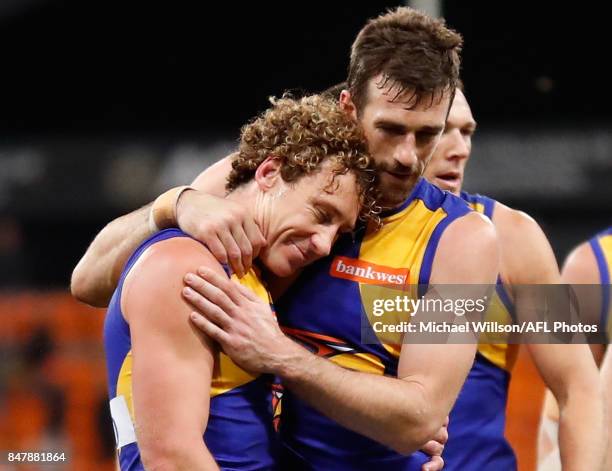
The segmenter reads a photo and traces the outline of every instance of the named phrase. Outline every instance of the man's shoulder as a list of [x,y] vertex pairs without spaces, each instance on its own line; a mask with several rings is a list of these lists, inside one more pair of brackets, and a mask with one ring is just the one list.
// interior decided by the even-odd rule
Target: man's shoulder
[[507,282],[517,284],[526,283],[559,282],[559,271],[556,259],[548,238],[536,220],[526,212],[515,209],[496,200],[492,221],[498,235],[502,258],[501,266],[502,278]]
[[170,303],[180,300],[183,277],[189,272],[195,273],[199,267],[206,266],[212,269],[223,270],[221,266],[204,245],[187,236],[170,236],[163,238],[155,239],[153,243],[142,246],[137,257],[127,271],[122,282],[122,293],[121,298],[122,310],[127,303],[133,304],[135,299],[139,305],[150,303],[154,305],[161,303]]
[[497,201],[494,199],[484,195],[477,193],[470,193],[463,191],[460,194],[460,198],[468,204],[470,208],[492,219],[495,208]]
[[517,256],[522,252],[530,253],[532,250],[539,251],[545,248],[548,249],[550,244],[547,237],[538,222],[526,212],[512,208],[504,204],[497,201],[495,205],[495,211],[492,220],[500,239],[502,250],[510,251]]
[[482,194],[462,192],[460,197],[472,205],[480,205],[483,207],[478,212],[486,215],[491,219],[500,237],[509,236],[519,236],[523,238],[528,238],[535,235],[540,235],[541,231],[540,227],[536,220],[526,212],[513,208],[491,197]]
[[453,240],[460,239],[472,239],[480,240],[480,238],[491,239],[495,240],[497,232],[495,226],[489,218],[478,212],[474,211],[470,211],[465,213],[462,217],[458,218],[452,222],[447,230],[447,239]]
[[150,268],[161,265],[166,265],[171,266],[174,258],[177,266],[181,258],[187,261],[190,256],[209,251],[203,245],[180,230],[176,228],[171,228],[160,231],[143,241],[137,249],[132,254],[127,262],[122,275],[122,279],[127,279],[136,269],[142,270],[141,266],[145,264]]
[[491,221],[485,215],[472,211],[452,221],[442,235],[436,252],[432,274],[431,281],[437,283],[473,283],[490,284],[495,283],[498,267],[499,251],[496,231]]
[[585,241],[584,241],[572,249],[565,261],[563,267],[562,272],[563,282],[568,283],[578,284],[585,283],[596,284],[600,283],[600,272],[597,257],[593,247],[597,242],[597,236]]

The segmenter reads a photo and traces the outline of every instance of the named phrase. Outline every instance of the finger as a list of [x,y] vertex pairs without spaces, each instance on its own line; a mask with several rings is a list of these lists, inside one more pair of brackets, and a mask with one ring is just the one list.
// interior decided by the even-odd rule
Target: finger
[[444,426],[442,426],[431,439],[442,444],[443,446],[448,440],[449,435],[448,433],[448,429]]
[[228,264],[228,256],[225,248],[221,241],[216,234],[206,237],[203,241],[214,257],[222,264]]
[[202,315],[222,329],[226,330],[230,327],[232,320],[223,309],[200,295],[192,289],[188,287],[185,287],[182,292],[187,301]]
[[444,446],[440,443],[434,440],[429,440],[421,449],[421,451],[431,456],[437,456],[441,455],[444,449]]
[[252,254],[252,258],[255,259],[259,255],[260,251],[267,243],[265,238],[259,227],[252,218],[246,218],[243,223],[243,227],[247,237],[251,243],[253,251]]
[[443,425],[444,427],[448,427],[449,423],[449,416],[446,416],[446,417],[445,421]]
[[205,281],[222,292],[237,306],[244,298],[238,289],[239,283],[235,283],[224,274],[220,274],[205,266],[200,266],[197,271],[198,276],[195,277],[201,277],[201,281]]
[[250,301],[255,302],[263,302],[263,300],[257,296],[254,292],[245,286],[239,283],[235,283],[238,290],[244,297]]
[[246,234],[244,229],[242,225],[235,224],[237,225],[232,226],[231,233],[241,253],[242,265],[245,273],[251,268],[253,257],[253,250],[252,245]]
[[422,467],[422,471],[439,471],[443,469],[444,465],[444,460],[439,456],[433,456],[429,462],[425,463]]
[[208,320],[208,319],[197,313],[193,312],[190,316],[190,320],[196,327],[210,338],[219,343],[224,351],[226,346],[229,342],[229,335],[221,329],[216,325]]
[[244,276],[245,271],[242,262],[241,253],[240,249],[235,240],[230,230],[223,230],[217,234],[220,240],[223,245],[228,257],[228,262],[234,273],[235,273],[240,277]]
[[229,284],[229,280],[218,279],[208,280],[198,276],[192,273],[188,273],[184,278],[185,283],[193,290],[190,294],[189,300],[191,304],[199,308],[208,306],[204,303],[207,300],[214,304],[224,311],[229,314],[236,308],[236,304],[232,299],[219,284],[215,284],[215,282],[223,281]]

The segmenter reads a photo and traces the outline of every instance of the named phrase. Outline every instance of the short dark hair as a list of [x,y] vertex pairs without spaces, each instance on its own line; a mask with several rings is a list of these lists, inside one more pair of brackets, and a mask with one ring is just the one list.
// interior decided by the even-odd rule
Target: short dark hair
[[404,91],[408,90],[412,92],[410,99],[414,107],[426,96],[435,96],[439,94],[441,99],[444,92],[449,91],[453,93],[458,84],[460,63],[460,53],[463,41],[461,35],[446,26],[444,20],[432,18],[421,12],[408,7],[399,7],[369,21],[359,33],[352,46],[348,77],[348,88],[359,113],[367,103],[367,89],[369,80],[382,73],[383,80],[377,84],[380,88],[394,85],[396,92],[391,99],[397,99],[403,96]]
[[342,82],[328,88],[321,92],[321,95],[329,99],[338,100],[340,95],[343,90],[348,89],[348,85],[347,82]]

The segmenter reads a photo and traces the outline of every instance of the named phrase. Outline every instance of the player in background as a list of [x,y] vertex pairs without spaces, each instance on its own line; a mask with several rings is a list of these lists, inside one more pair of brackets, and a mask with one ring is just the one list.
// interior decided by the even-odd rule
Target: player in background
[[[425,177],[434,184],[463,198],[472,208],[488,217],[494,224],[500,240],[501,259],[496,296],[489,307],[486,318],[507,324],[522,318],[520,290],[513,291],[513,285],[557,284],[561,281],[553,251],[545,235],[535,220],[528,215],[487,197],[462,191],[464,175],[472,149],[472,137],[476,129],[476,123],[463,91],[458,89],[446,123],[446,127],[432,158],[425,170]],[[514,454],[504,435],[507,393],[518,345],[481,343],[475,361],[450,416],[449,439],[444,452],[445,469],[456,471],[505,469],[517,469]],[[557,399],[561,408],[561,431],[558,442],[562,451],[563,470],[600,469],[606,441],[601,394],[596,368],[587,345],[528,344],[526,346],[544,381]]]
[[[606,344],[592,344],[591,349],[596,363],[601,366],[600,375],[605,396],[607,417],[606,423],[609,428],[612,423],[612,361],[610,351],[607,347],[612,334],[612,308],[610,300],[610,275],[612,267],[612,227],[610,227],[575,248],[566,259],[561,274],[563,283],[574,285],[591,285],[592,288],[584,288],[584,295],[578,297],[582,315],[595,319],[605,335]],[[560,417],[563,418],[563,411],[559,406],[559,400],[547,389],[540,425],[538,445],[538,471],[557,471],[561,469],[561,456],[558,444],[558,437],[560,433]],[[606,470],[612,468],[612,448],[608,441],[606,449]],[[595,289],[596,284],[601,286],[601,292]]]

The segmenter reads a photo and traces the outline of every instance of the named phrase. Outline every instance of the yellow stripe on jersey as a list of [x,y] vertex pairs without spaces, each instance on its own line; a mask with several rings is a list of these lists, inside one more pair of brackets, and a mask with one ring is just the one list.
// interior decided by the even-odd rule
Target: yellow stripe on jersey
[[[605,260],[607,264],[608,274],[612,273],[612,234],[604,237],[600,239],[600,244],[605,257]],[[608,310],[607,317],[605,320],[607,327],[607,336],[609,340],[612,339],[612,303],[610,300],[612,293],[610,287],[608,290]]]
[[608,273],[610,273],[610,268],[612,268],[612,234],[601,236],[598,240],[603,252],[605,260],[607,264],[608,269]]
[[117,382],[116,396],[123,396],[125,400],[132,421],[134,424],[134,415],[132,391],[132,351],[130,350],[123,361],[119,374]]
[[256,272],[256,268],[251,268],[242,278],[238,278],[236,275],[232,275],[231,279],[239,283],[252,291],[262,300],[271,304],[272,304],[271,297],[267,289],[261,280],[258,270]]
[[483,203],[477,202],[470,202],[469,205],[472,209],[481,214],[485,214],[485,207]]
[[[518,352],[518,345],[508,345],[507,341],[508,337],[508,333],[496,334],[482,334],[478,348],[478,352],[495,365],[510,372],[514,366]],[[505,325],[510,325],[514,323],[513,319],[508,307],[502,300],[497,289],[496,289],[485,314],[484,320],[494,322]],[[484,215],[487,215],[486,207],[480,195],[470,195],[467,201],[469,206],[474,210]],[[511,299],[507,299],[506,303],[511,303]],[[490,203],[494,205],[494,201],[489,199]],[[502,285],[500,289],[505,290],[505,286]],[[491,206],[491,216],[493,208]]]
[[215,362],[214,366],[210,392],[211,398],[217,396],[249,382],[255,379],[257,377],[248,373],[236,365],[228,356],[221,352],[217,352],[215,358]]
[[432,234],[438,225],[447,215],[441,207],[433,211],[428,208],[422,200],[417,199],[410,203],[407,208],[383,220],[383,227],[377,231],[371,228],[366,235],[361,245],[359,259],[379,265],[397,268],[409,268],[409,279],[406,284],[418,284],[418,277],[426,248]]
[[342,354],[335,355],[329,358],[331,361],[345,368],[362,372],[374,374],[383,375],[385,370],[384,364],[382,362],[377,356],[367,353],[344,353]]
[[[518,345],[508,345],[508,333],[481,333],[478,349],[479,353],[495,365],[508,371],[511,371],[515,364],[518,353]],[[494,322],[500,325],[510,325],[514,323],[508,310],[496,292],[491,301],[485,314],[484,321],[489,322]]]
[[[600,254],[596,254],[598,264],[602,283],[612,284],[612,228],[609,229],[596,237],[596,242],[599,246]],[[607,312],[602,314],[601,322],[603,323],[607,333],[608,339],[612,339],[612,288],[608,287],[602,287],[606,290],[602,302],[607,304]],[[606,309],[606,306],[602,306],[602,309]]]
[[[211,397],[214,397],[251,381],[257,377],[245,371],[236,365],[228,356],[219,351],[216,356],[211,387]],[[261,299],[271,305],[271,298],[266,288],[253,268],[252,268],[240,280],[236,275],[232,275],[232,279],[251,290]]]
[[[372,284],[360,283],[360,290],[363,306],[371,325],[381,320],[372,310],[374,300],[390,300],[399,295],[414,299],[418,297],[418,283],[425,252],[433,232],[442,220],[448,216],[441,206],[432,211],[419,199],[415,199],[405,209],[384,219],[382,228],[377,231],[372,229],[368,231],[361,245],[359,256],[360,261],[394,269],[406,269],[407,278],[404,284]],[[385,349],[393,356],[399,357],[403,334],[392,332],[374,332]],[[393,312],[385,311],[384,321],[386,325],[398,325],[403,321],[410,321],[410,316],[403,312]]]

